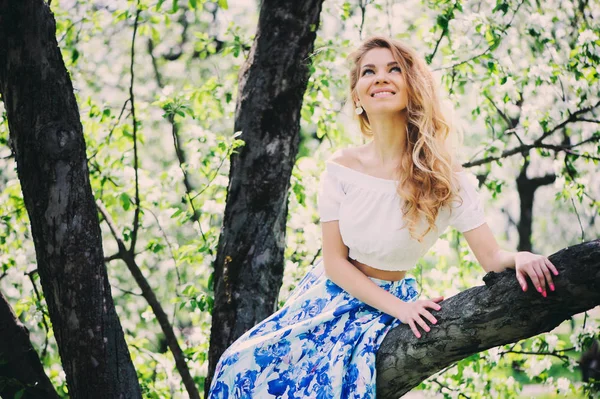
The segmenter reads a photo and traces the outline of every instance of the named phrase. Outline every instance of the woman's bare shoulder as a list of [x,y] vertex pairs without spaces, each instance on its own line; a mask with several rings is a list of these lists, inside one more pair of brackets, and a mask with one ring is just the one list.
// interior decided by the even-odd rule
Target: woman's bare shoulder
[[340,165],[355,169],[360,166],[358,163],[357,152],[357,148],[353,147],[346,147],[348,148],[343,148],[336,151],[328,158],[328,161],[340,164]]

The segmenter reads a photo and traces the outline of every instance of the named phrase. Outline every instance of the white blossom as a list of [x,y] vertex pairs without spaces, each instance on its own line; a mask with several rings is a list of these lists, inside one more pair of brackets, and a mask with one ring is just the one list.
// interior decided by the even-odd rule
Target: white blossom
[[593,42],[597,40],[598,40],[598,36],[595,32],[590,29],[587,29],[582,32],[579,35],[577,44],[580,46],[584,45],[584,44]]
[[530,69],[528,76],[529,80],[535,81],[536,78],[540,78],[544,81],[548,81],[548,80],[552,74],[553,70],[552,67],[546,64],[536,64],[538,65],[533,65]]
[[553,351],[554,351],[558,342],[558,336],[557,336],[553,334],[548,334],[545,336],[545,340],[548,346],[548,351],[552,352]]
[[220,203],[216,201],[212,200],[208,200],[206,201],[205,201],[202,207],[202,211],[206,213],[217,214],[223,214],[224,212],[225,207],[225,203]]
[[540,358],[533,357],[528,360],[528,366],[526,369],[526,373],[530,379],[538,376],[543,372],[551,367],[552,363],[549,357],[545,356]]
[[568,379],[564,377],[560,377],[557,381],[557,387],[559,391],[559,392],[564,393],[568,392],[570,389],[571,384],[569,380]]

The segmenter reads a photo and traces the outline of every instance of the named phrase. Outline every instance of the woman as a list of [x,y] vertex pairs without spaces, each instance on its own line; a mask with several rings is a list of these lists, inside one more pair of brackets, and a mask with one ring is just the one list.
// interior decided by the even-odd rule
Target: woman
[[367,39],[351,56],[350,91],[363,135],[373,138],[365,145],[336,152],[328,161],[321,177],[318,201],[322,233],[323,256],[303,279],[280,310],[247,332],[225,351],[217,366],[208,398],[375,398],[375,355],[386,333],[400,323],[408,324],[417,338],[438,322],[430,310],[440,310],[442,297],[418,300],[415,280],[404,276],[429,249],[449,225],[463,233],[477,259],[487,272],[515,268],[517,278],[523,290],[527,289],[526,275],[545,298],[547,285],[554,291],[551,273],[559,273],[546,257],[526,252],[513,253],[500,250],[485,220],[479,195],[467,172],[460,169],[447,145],[450,129],[441,112],[432,76],[423,60],[411,49],[400,42],[381,37]]

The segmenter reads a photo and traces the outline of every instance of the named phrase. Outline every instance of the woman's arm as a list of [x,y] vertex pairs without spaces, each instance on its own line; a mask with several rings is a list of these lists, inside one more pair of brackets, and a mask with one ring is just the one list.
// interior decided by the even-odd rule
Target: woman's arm
[[394,317],[398,318],[403,301],[380,287],[371,280],[351,263],[347,260],[348,254],[348,249],[343,242],[340,235],[338,221],[322,222],[323,244],[323,257],[325,272],[328,278],[343,289],[356,298],[367,304],[376,308]]
[[321,222],[323,238],[323,257],[325,273],[330,280],[354,297],[371,306],[400,320],[404,323],[409,324],[416,336],[421,337],[415,325],[419,325],[426,331],[430,331],[430,328],[421,317],[427,318],[434,325],[437,321],[426,308],[440,310],[441,306],[436,303],[444,299],[440,297],[430,300],[421,300],[408,304],[376,284],[347,260],[348,250],[341,238],[338,220]]
[[496,240],[492,232],[486,222],[484,224],[474,229],[464,232],[463,234],[478,261],[486,272],[500,272],[508,268],[516,269],[516,276],[523,290],[527,291],[527,285],[526,276],[529,276],[537,290],[544,296],[546,296],[546,282],[551,290],[554,291],[554,286],[551,274],[557,275],[558,272],[554,265],[544,256],[525,251],[515,252],[511,252],[500,249]]

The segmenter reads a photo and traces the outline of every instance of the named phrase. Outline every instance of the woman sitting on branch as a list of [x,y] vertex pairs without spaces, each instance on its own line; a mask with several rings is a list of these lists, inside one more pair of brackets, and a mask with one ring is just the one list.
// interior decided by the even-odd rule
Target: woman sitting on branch
[[387,332],[401,323],[407,324],[417,338],[438,322],[433,312],[441,309],[443,298],[418,299],[416,280],[404,276],[430,248],[450,225],[463,234],[475,256],[485,271],[499,271],[513,267],[523,291],[527,290],[527,275],[543,297],[554,287],[551,275],[559,273],[545,256],[524,252],[515,253],[501,250],[485,220],[483,207],[471,174],[460,167],[449,145],[452,131],[442,112],[432,75],[423,59],[412,49],[401,42],[383,37],[373,37],[366,40],[351,56],[350,93],[363,135],[370,139],[365,145],[338,151],[326,162],[326,169],[321,176],[318,203],[322,232],[323,257],[312,266],[281,309],[245,333],[224,352],[216,368],[208,398],[375,398],[376,353]]

